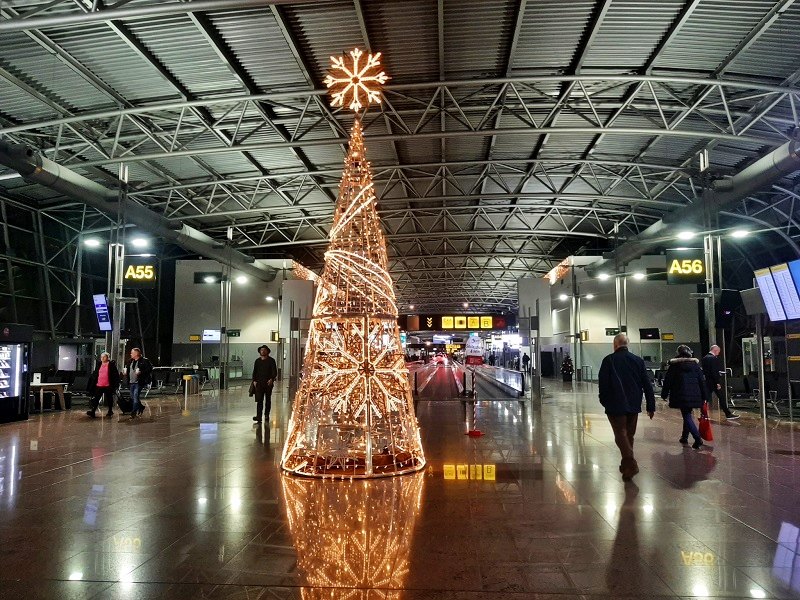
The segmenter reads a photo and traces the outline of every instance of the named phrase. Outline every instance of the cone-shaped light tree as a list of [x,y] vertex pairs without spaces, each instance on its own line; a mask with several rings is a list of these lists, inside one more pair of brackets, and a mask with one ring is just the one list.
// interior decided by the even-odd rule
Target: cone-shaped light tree
[[303,364],[303,374],[294,402],[281,464],[284,469],[295,474],[323,477],[375,477],[400,474],[422,469],[425,463],[397,321],[398,315],[392,281],[389,274],[386,244],[377,213],[371,168],[366,160],[362,126],[357,114],[363,106],[380,101],[380,85],[388,79],[380,68],[380,54],[367,56],[365,63],[360,63],[363,53],[354,49],[349,58],[332,58],[334,73],[326,78],[326,83],[333,91],[333,106],[346,105],[356,113],[333,219],[323,273],[319,279]]

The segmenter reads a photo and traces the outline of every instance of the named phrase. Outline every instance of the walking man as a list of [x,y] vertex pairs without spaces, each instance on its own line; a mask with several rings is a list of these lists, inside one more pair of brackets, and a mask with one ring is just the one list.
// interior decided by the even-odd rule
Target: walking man
[[643,360],[628,350],[628,337],[623,333],[619,333],[613,340],[614,352],[603,359],[598,375],[599,385],[599,400],[604,408],[614,433],[615,442],[621,452],[621,463],[619,468],[624,481],[629,481],[639,470],[633,451],[634,439],[639,415],[642,409],[642,394],[646,399],[646,410],[652,420],[655,410],[655,397]]
[[523,372],[527,375],[529,374],[529,370],[530,358],[527,354],[528,353],[524,353],[522,358]]
[[269,422],[269,416],[271,408],[271,396],[275,380],[277,377],[277,368],[276,361],[270,357],[270,350],[267,345],[263,345],[258,348],[260,357],[255,360],[252,379],[255,386],[256,415],[252,419],[260,424],[262,420],[262,410],[267,422]]
[[714,345],[709,349],[709,353],[702,358],[701,363],[702,370],[705,377],[706,386],[708,391],[708,398],[710,402],[712,392],[716,394],[718,399],[720,408],[723,412],[727,420],[734,420],[740,418],[739,414],[732,412],[728,406],[726,396],[726,391],[723,385],[723,380],[720,374],[723,368],[719,355],[721,350],[719,346]]
[[151,383],[152,363],[142,355],[141,349],[137,348],[133,348],[130,353],[131,360],[128,364],[126,370],[126,375],[129,385],[130,395],[132,403],[131,417],[132,419],[143,413],[145,406],[141,403],[140,398],[141,391]]

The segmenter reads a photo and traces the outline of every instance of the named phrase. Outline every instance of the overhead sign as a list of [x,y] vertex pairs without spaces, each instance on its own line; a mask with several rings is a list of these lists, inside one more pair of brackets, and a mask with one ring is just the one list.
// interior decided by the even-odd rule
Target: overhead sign
[[202,340],[201,334],[190,334],[189,337],[189,341],[192,342],[198,342]]
[[617,328],[605,328],[605,335],[608,336],[615,336],[619,334],[621,329]]
[[666,260],[667,284],[691,284],[704,283],[706,280],[706,275],[705,254],[703,248],[690,248],[686,249],[672,249],[666,251]]
[[503,330],[515,324],[515,317],[511,315],[470,315],[449,314],[445,315],[401,315],[398,320],[400,328],[408,332],[425,331],[460,330],[468,331],[489,330]]
[[674,341],[675,337],[674,333],[668,332],[662,332],[661,335],[661,340],[664,341]]
[[123,283],[124,287],[143,288],[154,287],[157,279],[157,262],[155,257],[145,257],[131,256],[125,258],[123,273]]
[[241,330],[239,329],[228,329],[226,332],[228,337],[240,337],[241,335]]

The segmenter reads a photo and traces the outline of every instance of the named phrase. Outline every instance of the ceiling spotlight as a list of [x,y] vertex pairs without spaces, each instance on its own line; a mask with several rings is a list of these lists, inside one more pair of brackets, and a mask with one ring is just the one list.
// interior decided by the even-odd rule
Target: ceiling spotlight
[[468,302],[464,302],[463,304],[463,308],[465,308],[465,309],[469,307],[469,303]]
[[689,240],[694,238],[696,234],[694,231],[685,230],[678,233],[677,238],[681,240]]
[[633,278],[636,280],[644,280],[646,277],[645,273],[641,272],[637,272],[633,273]]
[[84,240],[84,245],[91,248],[96,248],[100,246],[101,244],[100,240],[96,238],[88,238]]
[[738,229],[731,232],[731,237],[739,239],[742,238],[746,237],[751,233],[747,230],[742,229]]
[[567,300],[568,299],[568,295],[563,293],[559,295],[559,299],[563,301]]
[[242,284],[247,283],[248,279],[247,277],[243,275],[240,275],[236,277],[236,282],[240,284]]
[[270,295],[271,296],[266,296],[265,299],[268,302],[272,302],[274,301],[274,297]]
[[592,294],[587,294],[585,297],[585,298],[590,300],[594,298],[594,295]]
[[604,281],[609,279],[610,275],[606,273],[600,273],[597,275],[597,279]]
[[131,239],[131,244],[135,247],[139,248],[143,248],[149,246],[149,242],[146,238],[137,237]]
[[214,283],[216,282],[216,278],[213,276],[209,275],[204,277],[204,281],[207,283]]
[[409,307],[410,310],[414,310],[415,306],[416,305],[410,304]]

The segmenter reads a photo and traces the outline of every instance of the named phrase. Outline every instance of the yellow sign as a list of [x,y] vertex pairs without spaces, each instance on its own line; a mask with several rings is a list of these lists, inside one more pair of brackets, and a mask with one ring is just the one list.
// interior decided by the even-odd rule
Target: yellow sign
[[469,464],[469,477],[474,480],[478,479],[482,479],[482,470],[481,465]]
[[150,282],[155,281],[156,277],[155,265],[146,265],[140,264],[134,265],[132,264],[127,266],[124,276],[125,281],[134,282]]
[[444,479],[454,480],[456,477],[456,472],[455,465],[449,464],[443,464]]
[[190,334],[189,339],[190,342],[197,342],[201,341],[201,335],[199,334]]
[[674,333],[672,333],[665,332],[661,334],[661,337],[662,341],[674,341],[675,338]]
[[697,259],[692,260],[688,259],[684,259],[682,260],[674,259],[668,269],[668,274],[673,275],[679,275],[702,274],[704,270],[703,260]]
[[433,318],[431,317],[427,317],[426,319],[426,323],[428,328],[432,328],[433,326]]
[[685,249],[683,250],[667,250],[666,254],[667,280],[668,284],[702,283],[705,279],[706,274],[703,249]]
[[789,356],[788,359],[791,362],[800,362],[800,356]]
[[468,465],[466,464],[458,464],[457,467],[457,479],[467,479],[468,477]]
[[481,316],[480,319],[480,328],[483,329],[492,329],[493,325],[493,321],[491,316]]
[[786,336],[788,340],[789,339],[800,339],[800,334],[796,333],[791,333]]
[[496,468],[495,464],[483,464],[483,479],[489,481],[495,481]]
[[454,327],[454,317],[452,316],[442,316],[442,329],[453,329]]
[[455,328],[458,329],[466,329],[467,325],[467,318],[463,316],[456,316],[455,319]]
[[467,327],[470,329],[478,329],[480,326],[480,318],[477,316],[471,316],[467,317]]

